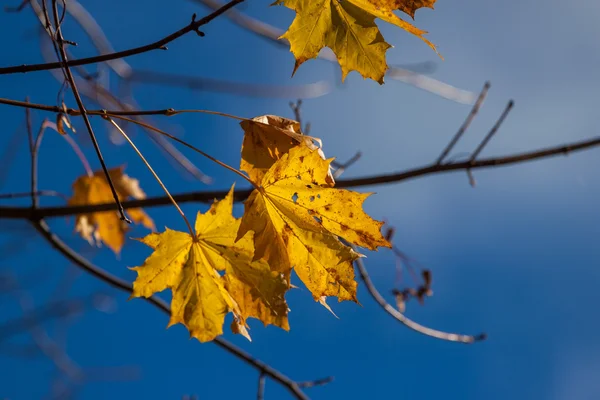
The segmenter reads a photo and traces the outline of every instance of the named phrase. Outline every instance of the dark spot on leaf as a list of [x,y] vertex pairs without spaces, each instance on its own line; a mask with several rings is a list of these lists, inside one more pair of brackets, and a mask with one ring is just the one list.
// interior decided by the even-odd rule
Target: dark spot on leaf
[[324,207],[325,211],[330,211],[331,209],[330,205],[327,205]]
[[320,224],[322,224],[322,219],[316,216],[313,216],[313,217],[317,223],[318,222]]
[[308,185],[307,183],[306,187],[310,189],[312,189],[312,185]]
[[300,156],[299,158],[300,162],[303,162],[304,160],[304,156]]
[[297,203],[298,197],[298,193],[294,193],[292,196],[292,199],[294,203]]
[[349,215],[350,218],[353,218],[354,217],[354,213],[352,212],[350,212]]
[[311,202],[315,200],[315,196],[310,196],[309,199]]

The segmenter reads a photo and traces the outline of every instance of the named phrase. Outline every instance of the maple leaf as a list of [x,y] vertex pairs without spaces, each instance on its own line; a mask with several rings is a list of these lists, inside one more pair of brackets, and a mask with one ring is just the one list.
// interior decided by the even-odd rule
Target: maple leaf
[[[105,211],[77,215],[75,230],[92,245],[100,245],[103,241],[114,253],[119,254],[125,242],[125,234],[129,228],[127,223],[121,220],[117,211]],[[103,170],[98,170],[91,176],[85,175],[76,179],[72,186],[74,195],[68,201],[69,206],[79,206],[109,203],[114,202],[112,192]],[[129,198],[141,199],[146,197],[139,185],[139,181],[123,173],[124,167],[119,167],[108,170],[113,183],[119,199],[123,201]],[[155,229],[153,221],[141,208],[132,208],[127,210],[127,214],[134,223],[141,224],[151,230]]]
[[[240,124],[244,132],[244,138],[242,146],[240,168],[247,173],[251,180],[255,182],[260,182],[264,175],[272,165],[292,148],[302,143],[306,144],[310,149],[317,149],[322,158],[326,159],[321,149],[322,143],[320,139],[302,134],[299,122],[286,118],[273,115],[264,115],[248,120],[244,120]],[[327,180],[329,185],[334,186],[334,177],[329,169]],[[314,142],[320,145],[316,146]]]
[[171,317],[168,326],[180,323],[186,326],[192,336],[203,342],[209,341],[222,334],[225,316],[229,311],[234,313],[233,331],[248,336],[246,330],[246,319],[252,317],[262,320],[265,324],[273,324],[288,330],[287,307],[284,296],[289,286],[280,273],[273,272],[263,260],[252,261],[253,251],[252,234],[234,243],[240,222],[232,216],[233,186],[225,199],[214,203],[206,214],[198,213],[195,225],[196,235],[167,229],[162,233],[153,233],[139,240],[155,250],[141,266],[131,268],[138,274],[133,286],[132,297],[148,297],[167,288],[172,290]]
[[356,284],[352,262],[361,255],[341,242],[338,236],[353,244],[373,250],[382,246],[391,247],[390,243],[381,235],[380,228],[383,223],[374,220],[363,211],[362,203],[369,195],[328,187],[326,179],[331,159],[323,160],[318,153],[302,143],[276,161],[263,177],[257,190],[253,191],[245,203],[245,211],[238,233],[238,238],[242,238],[250,231],[254,231],[255,259],[264,258],[273,270],[287,274],[293,268],[317,301],[323,301],[322,296],[336,296],[340,300],[356,300]]
[[393,11],[401,10],[413,17],[416,9],[423,7],[432,8],[436,0],[277,0],[274,4],[282,4],[296,12],[296,17],[286,33],[280,37],[290,41],[290,49],[296,59],[293,73],[308,59],[315,58],[323,47],[330,47],[335,54],[342,69],[342,82],[350,71],[355,70],[365,78],[370,78],[382,84],[385,73],[388,68],[385,58],[385,53],[390,46],[384,39],[374,20],[378,18],[397,26],[418,37],[431,47],[437,53],[435,46],[423,36],[428,32],[416,27],[398,17]]

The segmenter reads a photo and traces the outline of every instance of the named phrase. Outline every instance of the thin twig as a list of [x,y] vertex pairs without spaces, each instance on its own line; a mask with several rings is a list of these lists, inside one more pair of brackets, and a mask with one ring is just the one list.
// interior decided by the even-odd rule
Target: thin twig
[[114,120],[107,116],[107,120],[118,130],[131,146],[135,151],[140,158],[153,175],[156,180],[159,184],[181,216],[184,220],[186,224],[189,231],[191,237],[195,239],[196,236],[192,227],[188,219],[183,212],[166,187],[161,180],[158,175],[151,166],[137,147],[129,137]]
[[56,197],[60,197],[64,199],[64,200],[68,200],[68,196],[62,193],[56,191],[50,190],[40,190],[34,193],[30,192],[22,192],[12,193],[0,194],[0,199],[4,200],[7,199],[13,199],[25,197],[40,196]]
[[333,175],[333,177],[337,179],[341,174],[345,172],[345,170],[355,163],[361,158],[362,154],[360,151],[357,151],[349,160],[342,164],[338,163],[332,163],[331,165],[335,166],[337,168]]
[[238,170],[219,160],[205,152],[190,144],[170,134],[148,124],[138,121],[124,117],[118,116],[112,116],[115,118],[119,119],[139,125],[144,127],[169,138],[193,150],[222,167],[236,174],[241,177],[248,182],[258,190],[258,185],[241,172]]
[[435,163],[441,164],[445,157],[446,157],[468,128],[477,114],[485,99],[488,91],[490,87],[490,82],[486,82],[476,101],[467,117],[462,125],[447,146],[442,152]]
[[363,262],[360,258],[354,261],[361,277],[368,291],[377,303],[389,314],[404,325],[413,330],[424,335],[443,340],[469,344],[486,338],[486,334],[481,334],[474,336],[456,334],[435,330],[421,325],[411,320],[397,310],[386,301],[374,285],[369,276]]
[[322,386],[327,384],[333,381],[334,377],[332,376],[328,376],[330,377],[327,377],[315,380],[309,381],[298,382],[298,386],[302,388],[308,388],[318,386]]
[[503,112],[492,128],[476,149],[472,154],[470,160],[472,162],[475,160],[488,143],[498,130],[505,119],[513,107],[514,105],[514,101],[510,100],[507,105]]
[[[240,121],[252,120],[251,119],[217,111],[197,109],[186,109],[178,110],[171,108],[166,109],[150,110],[85,110],[86,115],[95,115],[102,116],[106,115],[113,116],[149,116],[153,115],[174,116],[180,114],[195,113],[199,113],[220,116]],[[62,107],[39,104],[9,99],[0,98],[0,104],[4,104],[14,106],[39,110],[56,113],[65,113],[71,116],[82,116],[82,111],[71,108],[62,108]]]
[[34,194],[38,192],[38,164],[39,152],[44,135],[46,129],[52,124],[49,120],[45,119],[42,123],[36,137],[35,142],[31,150],[31,184],[32,204],[32,208],[36,210],[39,206],[39,198]]
[[264,400],[265,385],[266,381],[265,374],[261,372],[259,376],[257,394],[257,400]]
[[[36,159],[34,156],[34,147],[35,139],[34,141],[32,122],[31,109],[27,107],[25,111],[26,119],[26,124],[29,148],[30,158],[30,191],[32,207],[36,209],[38,205],[37,192],[37,182],[36,163]],[[29,102],[29,97],[24,101]]]
[[[64,72],[73,94],[88,132],[110,188],[114,199],[117,205],[121,220],[131,224],[131,222],[126,216],[122,205],[113,183],[106,165],[89,119],[84,105],[74,80],[71,70],[67,64],[68,60],[64,46],[64,42],[58,14],[57,0],[52,0],[56,39]],[[34,193],[36,190],[32,190]]]
[[[37,230],[43,237],[47,241],[59,252],[78,267],[88,273],[115,288],[130,294],[134,291],[130,283],[109,273],[93,264],[73,250],[51,231],[43,219],[33,223]],[[308,400],[308,398],[300,388],[297,383],[270,366],[252,356],[236,346],[221,338],[216,338],[212,342],[241,360],[260,371],[287,389],[296,399],[303,400]],[[165,301],[157,297],[153,296],[151,297],[142,299],[151,304],[166,314],[170,315],[170,307]]]
[[[165,49],[167,44],[192,31],[200,33],[199,28],[208,23],[228,10],[238,4],[245,0],[232,0],[217,10],[199,20],[194,20],[186,26],[171,34],[153,43],[123,51],[85,58],[72,60],[64,60],[60,62],[13,66],[0,68],[0,75],[6,74],[23,73],[37,71],[41,71],[85,65],[99,63],[131,56],[159,49]],[[56,30],[57,34],[61,30],[57,28]],[[61,42],[65,40],[59,37]],[[63,44],[59,43],[59,49]]]

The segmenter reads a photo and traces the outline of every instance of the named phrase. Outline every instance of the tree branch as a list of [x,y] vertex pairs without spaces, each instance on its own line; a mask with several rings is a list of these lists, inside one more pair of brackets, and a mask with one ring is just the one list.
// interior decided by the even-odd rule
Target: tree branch
[[[89,119],[84,105],[78,90],[72,73],[68,65],[68,58],[64,47],[65,43],[62,33],[61,24],[58,14],[57,0],[52,0],[54,21],[55,25],[55,38],[53,38],[56,42],[65,77],[70,87],[84,121],[86,127],[103,170],[119,212],[121,219],[129,223],[132,223],[126,216],[120,200],[109,173]],[[38,188],[32,188],[32,193],[36,192]],[[49,27],[50,22],[46,21]],[[37,207],[36,203],[33,207]]]
[[[384,174],[359,178],[340,180],[336,182],[336,187],[342,188],[361,187],[384,184],[396,183],[415,178],[454,171],[490,168],[509,165],[546,158],[558,155],[566,155],[570,153],[600,146],[600,137],[549,148],[499,157],[485,158],[473,161],[452,162],[439,165],[434,163],[425,166],[391,174]],[[55,217],[102,211],[116,210],[116,205],[111,203],[84,206],[41,207],[35,211],[27,207],[0,207],[0,219],[25,219],[34,220],[47,217]],[[223,198],[227,193],[226,189],[221,191],[202,191],[174,194],[173,198],[179,203],[192,202],[209,203],[219,198]],[[136,207],[151,207],[169,205],[171,201],[165,196],[151,197],[145,199],[124,201],[122,204],[125,209]],[[235,201],[243,201],[248,197],[251,191],[249,188],[235,191],[234,196]]]
[[0,68],[0,75],[57,69],[65,67],[71,67],[99,63],[131,56],[159,49],[165,49],[167,44],[192,31],[196,32],[201,36],[205,35],[199,31],[200,27],[208,23],[236,5],[245,0],[233,0],[228,3],[219,8],[219,9],[197,21],[193,18],[188,25],[157,41],[146,45],[122,51],[91,57],[67,61],[65,64],[61,62],[25,65],[6,67]]
[[[44,220],[40,220],[32,224],[44,239],[49,242],[52,246],[56,250],[82,270],[115,288],[130,294],[132,293],[133,289],[132,285],[128,282],[111,274],[97,266],[93,264],[73,250],[52,232]],[[283,386],[297,399],[304,400],[309,400],[297,383],[277,370],[257,359],[253,357],[245,351],[222,338],[215,338],[213,343],[225,350]],[[142,299],[151,304],[166,314],[170,315],[170,307],[165,301],[157,297],[154,296]]]
[[439,331],[421,325],[411,320],[394,308],[386,301],[373,284],[368,274],[362,259],[358,258],[355,262],[361,278],[365,284],[368,291],[378,304],[389,314],[404,325],[413,330],[424,335],[443,340],[464,343],[468,344],[485,339],[487,335],[483,334],[473,336],[456,334]]

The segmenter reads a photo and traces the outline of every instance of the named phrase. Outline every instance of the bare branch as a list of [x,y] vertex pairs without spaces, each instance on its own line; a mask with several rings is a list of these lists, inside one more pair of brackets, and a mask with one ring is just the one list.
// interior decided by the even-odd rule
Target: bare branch
[[471,110],[469,114],[463,124],[452,139],[436,161],[437,164],[441,164],[444,159],[450,152],[466,131],[470,125],[477,114],[485,99],[488,91],[490,87],[490,83],[486,82],[483,88]]
[[[344,188],[396,183],[415,178],[442,173],[456,171],[499,167],[561,155],[566,155],[570,153],[600,146],[600,137],[572,143],[566,145],[553,147],[501,157],[486,158],[477,160],[473,162],[467,161],[449,163],[438,165],[434,163],[429,165],[392,174],[386,174],[336,181],[336,187]],[[94,205],[66,207],[42,207],[34,211],[26,207],[0,207],[0,219],[27,219],[34,220],[39,218],[63,216],[102,211],[116,210],[116,206],[111,203]],[[190,202],[211,203],[216,198],[223,198],[228,191],[198,191],[172,195],[178,203]],[[166,196],[161,197],[151,197],[139,200],[130,200],[122,203],[124,208],[164,206],[170,204],[170,200]],[[235,191],[234,196],[235,201],[243,201],[248,197],[251,191],[249,188]]]
[[264,400],[265,385],[266,383],[265,375],[262,373],[260,373],[259,377],[257,393],[257,400]]
[[[64,48],[65,44],[61,28],[61,22],[58,15],[57,0],[52,0],[54,21],[55,23],[55,38],[60,56],[61,62],[65,76],[71,89],[82,116],[86,127],[103,170],[119,212],[121,219],[128,223],[132,223],[126,216],[122,205],[111,178],[106,165],[89,119],[84,105],[76,85],[71,71],[68,65],[68,60],[66,52]],[[32,193],[36,192],[38,188],[32,188]],[[66,8],[66,4],[63,6]]]
[[330,377],[327,377],[315,380],[299,382],[298,385],[299,386],[303,388],[308,388],[316,386],[322,386],[327,384],[333,381],[334,377],[332,376],[328,376]]
[[474,161],[485,147],[491,139],[496,133],[507,116],[513,107],[515,103],[511,100],[510,100],[503,112],[492,128],[476,149],[472,154],[470,160]]
[[475,336],[463,335],[439,331],[421,325],[411,320],[397,310],[386,301],[374,285],[369,276],[363,262],[360,258],[354,261],[361,277],[368,291],[375,300],[385,311],[404,325],[413,330],[424,335],[443,340],[464,343],[468,344],[485,339],[487,335],[483,334]]
[[[115,288],[130,294],[134,291],[130,283],[109,273],[93,264],[73,250],[67,245],[57,236],[53,234],[44,220],[39,220],[33,224],[37,230],[45,240],[49,242],[52,246],[56,250],[82,270]],[[245,351],[222,338],[217,338],[211,343],[215,344],[259,371],[280,384],[284,387],[297,399],[304,400],[309,400],[297,383],[270,366],[246,353]],[[170,307],[165,301],[157,297],[153,296],[151,297],[142,299],[151,304],[166,314],[170,316]]]
[[228,10],[238,4],[245,0],[232,0],[212,13],[199,20],[193,19],[188,25],[169,35],[153,43],[127,50],[91,57],[60,62],[25,65],[6,67],[0,68],[0,75],[57,69],[99,63],[131,56],[159,49],[165,49],[167,44],[190,32],[196,32],[201,36],[205,35],[198,30],[202,26],[208,23]]

